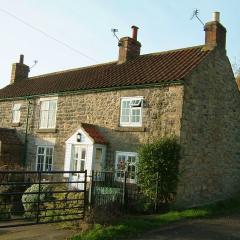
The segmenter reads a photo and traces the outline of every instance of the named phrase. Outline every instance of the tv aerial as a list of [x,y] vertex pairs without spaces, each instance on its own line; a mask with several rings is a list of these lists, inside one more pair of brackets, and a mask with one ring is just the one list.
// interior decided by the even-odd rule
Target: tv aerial
[[118,29],[114,28],[112,28],[111,31],[112,32],[114,37],[116,37],[119,42],[120,40],[116,34],[118,31]]
[[34,60],[34,64],[29,68],[31,69],[37,65],[38,61],[39,60]]
[[190,20],[194,20],[192,19],[197,18],[197,19],[204,27],[204,24],[202,20],[200,19],[198,15],[199,15],[199,10],[197,9],[196,8],[193,12],[192,16],[191,16]]

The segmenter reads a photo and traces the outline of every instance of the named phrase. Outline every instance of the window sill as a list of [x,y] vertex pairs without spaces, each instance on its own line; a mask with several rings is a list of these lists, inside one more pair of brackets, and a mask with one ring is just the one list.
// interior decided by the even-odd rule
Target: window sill
[[19,123],[12,123],[12,127],[17,127],[21,126],[21,125],[20,121]]
[[146,128],[144,127],[124,127],[120,126],[122,127],[117,127],[115,130],[115,131],[120,132],[146,132]]
[[38,128],[37,133],[56,133],[57,131],[57,129],[55,128],[53,129],[39,129]]

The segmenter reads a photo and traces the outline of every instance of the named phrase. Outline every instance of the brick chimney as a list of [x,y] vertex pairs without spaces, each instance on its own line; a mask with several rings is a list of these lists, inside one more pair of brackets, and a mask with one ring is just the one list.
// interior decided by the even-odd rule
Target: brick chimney
[[30,70],[28,66],[24,64],[24,55],[20,55],[20,58],[19,63],[16,63],[12,64],[12,65],[11,82],[9,83],[13,84],[17,82],[19,82],[23,80],[24,79],[28,78],[28,74]]
[[226,29],[220,22],[220,13],[218,12],[213,12],[212,19],[213,20],[205,24],[204,28],[205,34],[205,45],[210,48],[212,48],[217,47],[225,50],[226,42]]
[[134,26],[132,26],[132,37],[124,37],[119,40],[119,53],[118,64],[120,64],[124,63],[129,60],[133,59],[138,56],[140,55],[141,42],[137,41],[137,37],[138,27]]

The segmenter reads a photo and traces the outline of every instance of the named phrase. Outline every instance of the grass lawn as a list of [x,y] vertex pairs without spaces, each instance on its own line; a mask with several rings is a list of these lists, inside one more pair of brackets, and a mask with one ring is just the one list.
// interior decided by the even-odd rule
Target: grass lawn
[[127,239],[132,237],[137,236],[146,231],[157,228],[165,224],[173,222],[184,219],[190,219],[208,217],[225,214],[240,212],[240,196],[234,199],[218,202],[218,203],[199,208],[191,209],[180,211],[171,211],[167,213],[163,214],[150,215],[142,216],[131,216],[126,219],[122,219],[112,225],[104,226],[97,223],[91,231],[84,232],[69,239],[74,240],[110,240]]

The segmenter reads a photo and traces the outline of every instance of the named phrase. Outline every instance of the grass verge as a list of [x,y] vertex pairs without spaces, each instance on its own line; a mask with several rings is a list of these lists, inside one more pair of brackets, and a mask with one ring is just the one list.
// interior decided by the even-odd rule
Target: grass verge
[[229,214],[233,213],[240,212],[240,197],[236,197],[238,198],[231,199],[202,207],[180,211],[171,211],[165,214],[159,214],[148,216],[141,216],[129,217],[126,219],[122,219],[116,223],[112,225],[104,226],[105,225],[96,224],[92,230],[82,233],[71,238],[71,240],[112,240],[127,239],[135,236],[135,237],[146,231],[157,228],[163,225],[174,222],[179,220],[209,217],[224,214]]

